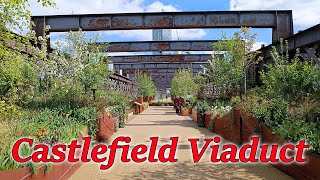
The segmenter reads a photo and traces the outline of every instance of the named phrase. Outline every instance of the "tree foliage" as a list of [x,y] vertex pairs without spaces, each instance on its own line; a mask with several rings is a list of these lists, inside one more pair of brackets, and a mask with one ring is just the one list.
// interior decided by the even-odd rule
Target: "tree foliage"
[[[45,75],[43,79],[47,79],[48,83],[55,83],[56,86],[62,87],[69,86],[72,84],[81,84],[82,87],[85,93],[89,93],[91,89],[103,89],[107,79],[110,74],[108,67],[108,63],[107,54],[103,54],[101,50],[101,45],[94,45],[98,38],[96,36],[89,39],[86,38],[86,34],[81,29],[77,32],[70,32],[66,34],[63,38],[63,44],[58,43],[57,46],[58,48],[51,53],[49,59],[42,61],[44,66],[41,66],[41,72]],[[50,84],[46,84],[48,89]]]
[[187,98],[187,99],[196,95],[199,87],[198,86],[195,82],[192,76],[192,73],[190,69],[179,69],[175,74],[172,80],[171,88],[170,92],[172,97],[182,97]]
[[[288,101],[300,101],[304,98],[313,98],[320,97],[320,70],[310,61],[305,61],[303,62],[298,58],[299,52],[298,50],[296,54],[292,59],[289,58],[289,54],[287,50],[285,54],[281,54],[274,48],[271,53],[273,61],[273,63],[267,66],[268,71],[263,71],[261,76],[262,80],[267,92],[270,97],[281,97]],[[281,39],[281,52],[285,52],[283,42]],[[288,45],[286,41],[286,48],[288,50]]]
[[219,51],[225,52],[224,56],[214,55],[207,65],[203,67],[205,71],[204,76],[208,79],[206,80],[214,85],[218,88],[214,91],[223,92],[233,91],[240,86],[245,92],[247,88],[247,73],[249,69],[253,64],[257,63],[261,59],[256,59],[257,52],[252,52],[253,45],[254,45],[257,34],[251,34],[248,28],[242,28],[241,30],[234,33],[230,40],[224,33],[221,39],[215,44],[213,44],[213,48]]
[[[4,100],[9,103],[13,103],[18,101],[23,102],[32,99],[37,91],[38,83],[39,66],[37,64],[37,59],[46,56],[38,49],[31,45],[31,40],[35,40],[36,38],[33,33],[30,32],[24,36],[20,36],[12,32],[21,30],[25,27],[29,27],[30,12],[28,9],[28,0],[6,0],[0,2],[0,99]],[[50,0],[37,0],[44,6],[51,6],[55,4]],[[29,52],[36,52],[31,55],[27,53],[26,46]]]
[[143,97],[148,97],[155,96],[156,94],[156,87],[151,77],[146,74],[147,73],[142,73],[138,72],[136,75],[136,80],[138,88],[138,96]]

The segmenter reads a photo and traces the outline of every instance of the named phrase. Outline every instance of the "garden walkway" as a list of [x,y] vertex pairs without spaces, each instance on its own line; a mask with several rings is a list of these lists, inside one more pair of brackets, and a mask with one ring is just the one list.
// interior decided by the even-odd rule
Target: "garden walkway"
[[169,137],[179,136],[179,150],[177,150],[176,158],[179,159],[177,163],[168,164],[152,163],[154,164],[146,163],[139,164],[129,163],[119,163],[119,159],[110,170],[100,171],[99,165],[92,163],[84,164],[70,179],[83,179],[87,180],[100,179],[161,179],[165,180],[170,179],[279,179],[283,180],[291,178],[270,165],[250,165],[232,164],[212,163],[210,160],[210,151],[208,150],[199,163],[193,163],[192,158],[191,151],[188,140],[190,138],[201,138],[214,136],[214,134],[205,128],[198,128],[196,124],[188,117],[184,117],[176,115],[173,107],[150,107],[145,111],[136,117],[127,124],[125,128],[119,130],[113,137],[114,138],[120,135],[130,136],[132,139],[131,145],[142,143],[147,145],[150,141],[149,138],[153,136],[159,136],[160,143],[164,144],[169,141]]

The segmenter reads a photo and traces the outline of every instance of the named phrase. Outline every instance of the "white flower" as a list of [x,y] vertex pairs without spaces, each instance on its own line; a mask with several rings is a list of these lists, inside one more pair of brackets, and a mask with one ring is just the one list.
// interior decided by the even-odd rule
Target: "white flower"
[[50,25],[46,25],[46,30],[50,30],[51,29]]

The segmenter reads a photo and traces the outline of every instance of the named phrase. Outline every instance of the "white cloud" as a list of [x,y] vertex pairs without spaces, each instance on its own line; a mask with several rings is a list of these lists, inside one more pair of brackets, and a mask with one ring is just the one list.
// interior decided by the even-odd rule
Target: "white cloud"
[[172,30],[172,35],[173,39],[186,40],[196,39],[200,39],[200,38],[205,36],[208,33],[205,30],[201,29],[180,29],[176,30]]
[[[89,14],[110,13],[114,13],[147,12],[158,12],[165,11],[170,12],[179,10],[173,6],[164,4],[162,2],[156,1],[150,4],[146,4],[146,0],[112,0],[114,1],[106,0],[96,0],[92,1],[84,0],[55,0],[56,4],[56,8],[43,8],[36,0],[32,0],[30,8],[33,15],[43,15],[66,14]],[[130,39],[147,41],[152,39],[152,30],[129,30],[127,31],[105,31],[101,33],[105,36],[112,36]],[[185,30],[178,30],[179,38],[182,39],[197,39],[202,37],[206,35],[206,31],[200,29],[194,30],[187,29]],[[173,38],[177,39],[176,30],[173,33]]]
[[[294,24],[297,27],[305,29],[311,26],[318,24],[320,20],[320,1],[318,0],[308,0],[310,1],[302,0],[231,0],[230,2],[230,6],[231,10],[271,10],[269,9],[276,10],[293,10],[293,14]],[[300,29],[296,29],[295,31],[302,30]]]
[[268,44],[264,42],[255,42],[253,45],[252,50],[254,51],[260,49],[263,44],[266,45]]
[[106,0],[96,0],[92,1],[84,0],[55,0],[56,6],[55,8],[49,7],[51,8],[42,8],[41,4],[37,3],[37,0],[30,0],[30,9],[33,15],[43,15],[66,14],[87,14],[104,13],[108,13],[131,12],[140,12],[144,10],[143,4],[144,0],[112,0],[114,1]]
[[152,31],[150,30],[123,30],[121,31],[106,31],[102,32],[103,36],[107,36],[105,37],[112,36],[117,36],[123,38],[129,39],[131,40],[133,39],[143,41],[150,41],[152,38]]

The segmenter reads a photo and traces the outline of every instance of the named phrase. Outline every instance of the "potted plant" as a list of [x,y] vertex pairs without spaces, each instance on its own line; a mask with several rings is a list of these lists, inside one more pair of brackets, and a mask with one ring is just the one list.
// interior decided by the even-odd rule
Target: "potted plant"
[[209,105],[207,101],[198,101],[196,108],[197,112],[198,124],[199,127],[204,127],[205,125],[205,112],[209,109]]

